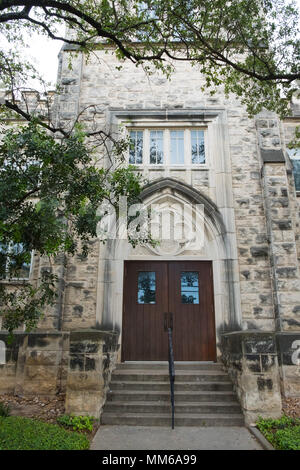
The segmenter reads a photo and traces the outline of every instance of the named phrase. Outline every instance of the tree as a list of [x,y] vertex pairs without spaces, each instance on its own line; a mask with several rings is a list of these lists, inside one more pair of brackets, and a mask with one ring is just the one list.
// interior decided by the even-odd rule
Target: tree
[[[85,135],[78,127],[68,138],[56,139],[35,122],[31,122],[29,125],[7,131],[0,147],[0,279],[19,278],[30,261],[32,250],[52,258],[62,252],[71,256],[78,252],[85,257],[88,252],[88,241],[97,236],[97,224],[106,213],[106,209],[99,213],[99,205],[105,201],[117,206],[119,195],[126,195],[129,203],[136,201],[141,189],[142,180],[140,176],[131,166],[127,167],[115,165],[117,160],[121,161],[125,143],[121,141],[114,148],[114,167],[105,167],[97,165],[99,158],[85,142]],[[38,287],[25,283],[16,290],[9,289],[5,282],[0,283],[1,312],[4,316],[4,327],[11,332],[24,322],[28,330],[35,326],[42,313],[43,308],[55,300],[56,284],[56,276],[46,269],[42,274]]]
[[[41,31],[54,39],[62,39],[57,32],[57,26],[63,22],[67,24],[69,33],[63,40],[88,54],[104,42],[115,46],[117,56],[122,60],[130,60],[147,68],[148,62],[167,73],[171,73],[173,60],[187,60],[192,62],[206,78],[206,87],[212,88],[223,84],[227,93],[234,92],[245,103],[250,114],[258,113],[263,107],[275,111],[283,116],[287,113],[291,96],[297,91],[296,80],[300,78],[299,59],[300,54],[298,29],[299,14],[294,0],[202,0],[100,0],[67,0],[1,0],[0,5],[0,30],[11,42],[22,41],[22,29]],[[13,75],[24,72],[26,66],[17,60],[16,54],[5,54],[1,52],[2,82],[12,85]],[[5,103],[11,110],[13,103],[6,99]]]

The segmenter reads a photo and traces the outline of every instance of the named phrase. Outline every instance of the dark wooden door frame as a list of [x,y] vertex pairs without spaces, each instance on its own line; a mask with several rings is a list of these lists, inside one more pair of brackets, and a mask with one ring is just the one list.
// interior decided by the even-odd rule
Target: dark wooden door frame
[[[216,361],[216,338],[215,315],[214,295],[213,270],[213,265],[212,261],[208,260],[184,260],[132,260],[124,261],[123,270],[124,268],[123,285],[122,322],[122,334],[121,357],[122,362],[127,359],[124,358],[125,334],[126,321],[125,308],[125,284],[126,280],[125,271],[126,265],[129,265],[135,263],[147,264],[151,263],[153,264],[164,263],[168,264],[168,279],[169,277],[169,264],[177,265],[182,263],[182,265],[188,263],[195,268],[195,263],[209,263],[211,271],[210,284],[211,282],[211,313],[210,320],[211,336],[210,355],[210,359],[200,359],[204,361],[209,360]],[[169,296],[169,289],[168,294]],[[200,284],[199,287],[200,290]]]

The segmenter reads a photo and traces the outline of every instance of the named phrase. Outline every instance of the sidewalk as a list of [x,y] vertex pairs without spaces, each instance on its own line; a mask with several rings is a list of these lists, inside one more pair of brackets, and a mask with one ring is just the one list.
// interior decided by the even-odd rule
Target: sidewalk
[[179,427],[174,429],[163,427],[125,426],[101,425],[94,438],[91,448],[93,450],[262,450],[261,446],[248,430],[246,427]]

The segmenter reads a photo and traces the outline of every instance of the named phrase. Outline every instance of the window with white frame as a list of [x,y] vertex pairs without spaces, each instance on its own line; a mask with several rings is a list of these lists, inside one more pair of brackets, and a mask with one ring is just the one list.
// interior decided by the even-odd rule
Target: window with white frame
[[164,132],[161,130],[150,130],[150,145],[149,149],[150,159],[150,164],[163,164],[164,160]]
[[191,133],[191,149],[192,163],[195,164],[201,164],[205,163],[205,150],[204,135],[204,131],[202,130],[192,130]]
[[190,128],[186,129],[180,128],[168,128],[164,129],[148,128],[142,129],[130,129],[129,134],[130,140],[129,163],[135,165],[180,165],[184,166],[203,165],[207,164],[205,138],[205,129],[197,128]]
[[171,130],[170,133],[170,163],[173,164],[184,164],[184,131],[182,130]]
[[15,244],[11,243],[8,245],[4,245],[0,243],[0,259],[1,267],[0,271],[2,279],[20,279],[25,280],[29,279],[31,270],[32,260],[32,253],[27,254],[31,261],[26,262],[22,262],[18,266],[18,255],[23,254],[23,244],[19,243]]
[[130,131],[130,142],[129,159],[129,163],[132,164],[141,164],[143,161],[143,131],[132,131],[134,130]]

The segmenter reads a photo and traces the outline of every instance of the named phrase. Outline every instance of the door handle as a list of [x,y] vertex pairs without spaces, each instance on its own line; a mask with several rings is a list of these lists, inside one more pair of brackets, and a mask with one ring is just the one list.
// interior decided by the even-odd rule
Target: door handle
[[167,331],[168,327],[168,312],[165,312],[164,315],[164,331]]
[[173,313],[171,312],[169,312],[169,329],[170,327],[172,331],[173,329]]
[[164,331],[168,331],[168,328],[171,328],[173,331],[173,313],[169,312],[165,312],[164,315]]

